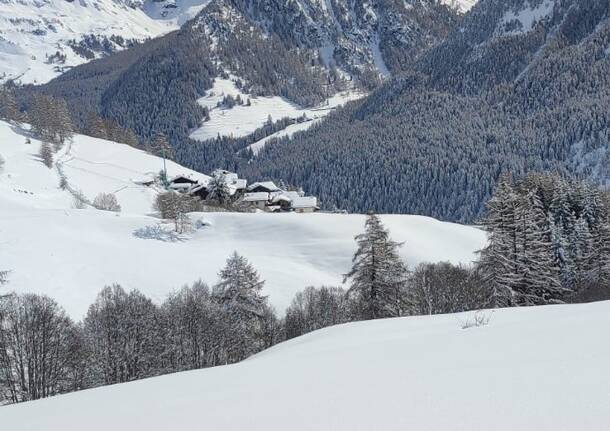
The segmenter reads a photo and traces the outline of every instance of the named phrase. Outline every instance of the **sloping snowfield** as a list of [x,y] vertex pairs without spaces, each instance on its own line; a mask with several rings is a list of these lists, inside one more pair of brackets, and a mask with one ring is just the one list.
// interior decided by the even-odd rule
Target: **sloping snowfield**
[[606,431],[610,422],[610,348],[607,331],[610,326],[610,302],[592,304],[499,310],[488,313],[491,318],[487,326],[462,329],[462,324],[472,316],[467,314],[382,320],[349,324],[321,330],[279,345],[239,364],[178,374],[80,392],[34,402],[0,408],[2,427],[11,431],[204,430],[318,431],[322,430],[369,431],[373,430],[462,431]]
[[[191,215],[196,227],[194,232],[178,237],[171,232],[172,227],[149,215],[157,190],[137,183],[161,170],[162,162],[158,158],[124,145],[80,135],[75,136],[71,145],[66,145],[57,158],[71,186],[82,191],[91,201],[99,192],[114,192],[123,208],[121,213],[72,208],[72,196],[58,188],[59,178],[56,169],[47,169],[37,157],[40,143],[33,139],[30,145],[25,144],[27,131],[0,122],[0,153],[7,161],[0,175],[0,268],[11,270],[9,289],[19,292],[44,293],[56,299],[76,319],[81,318],[104,285],[118,283],[127,289],[137,288],[157,301],[163,300],[169,292],[198,279],[213,284],[227,257],[235,250],[249,258],[266,281],[265,292],[280,313],[290,302],[294,294],[307,286],[341,285],[343,273],[348,271],[355,244],[353,237],[362,231],[365,219],[363,215],[319,214],[266,214],[211,213]],[[422,261],[472,262],[485,241],[485,233],[475,228],[442,222],[426,217],[394,215],[382,217],[395,239],[406,243],[401,252],[411,267]],[[206,180],[207,177],[170,162],[168,166],[169,175],[186,174]]]
[[[86,1],[46,0],[2,0],[0,4],[0,81],[5,78],[15,79],[25,84],[30,83],[41,84],[49,81],[71,67],[87,62],[89,60],[77,54],[70,47],[70,40],[80,42],[83,37],[104,37],[119,36],[127,40],[136,40],[141,41],[159,36],[179,28],[185,21],[194,17],[209,1],[205,0],[179,0],[171,3],[164,0],[141,1],[97,0]],[[58,52],[66,57],[63,61],[55,62],[48,59]]]
[[[356,100],[364,96],[364,93],[354,90],[338,93],[334,95],[321,105],[313,108],[303,108],[279,96],[269,97],[256,97],[243,93],[235,84],[236,77],[231,75],[230,79],[216,78],[212,88],[208,91],[206,96],[199,99],[197,103],[209,109],[210,119],[202,123],[200,127],[191,133],[190,138],[203,141],[221,136],[228,136],[236,138],[246,136],[265,125],[269,117],[276,121],[287,117],[295,119],[304,115],[311,120],[297,125],[300,127],[289,127],[271,136],[273,137],[289,136],[297,131],[304,130],[311,126],[337,108],[352,100]],[[240,97],[245,103],[229,109],[218,105],[227,96]],[[256,143],[251,146],[256,154],[271,137],[270,136]],[[247,100],[251,101],[249,106],[245,104]]]

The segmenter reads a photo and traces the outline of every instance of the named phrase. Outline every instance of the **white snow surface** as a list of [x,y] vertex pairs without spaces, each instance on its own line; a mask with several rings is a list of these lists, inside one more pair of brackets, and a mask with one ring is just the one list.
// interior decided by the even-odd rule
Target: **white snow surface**
[[445,4],[453,8],[462,13],[467,13],[476,3],[477,5],[478,0],[441,0],[441,3]]
[[[362,231],[365,217],[361,215],[324,214],[212,213],[190,214],[196,228],[192,233],[177,236],[171,232],[172,228],[150,215],[157,189],[138,184],[159,172],[163,164],[159,158],[125,145],[80,135],[75,136],[71,145],[67,144],[57,157],[71,187],[81,190],[91,201],[99,192],[114,192],[122,208],[121,214],[92,209],[74,209],[72,195],[58,188],[59,180],[57,169],[47,169],[37,157],[40,142],[32,138],[32,145],[25,145],[27,131],[0,121],[0,154],[7,160],[0,176],[0,263],[2,268],[11,270],[8,290],[46,294],[54,298],[75,318],[81,318],[102,287],[117,282],[127,289],[137,288],[157,301],[162,301],[168,293],[199,278],[212,284],[228,256],[235,250],[249,258],[265,280],[265,292],[280,313],[289,304],[295,293],[310,285],[340,285],[355,250],[354,236]],[[475,252],[485,244],[485,234],[476,228],[442,222],[421,216],[387,215],[382,218],[396,240],[407,242],[401,253],[411,266],[423,261],[447,261],[468,263],[475,259]],[[168,175],[186,174],[206,182],[210,178],[168,161]]]
[[[234,83],[238,78],[232,76],[227,79],[221,78],[215,78],[212,89],[208,90],[207,95],[198,100],[199,105],[207,107],[210,111],[210,120],[202,123],[201,127],[192,132],[190,138],[203,141],[221,136],[242,137],[250,134],[265,124],[270,116],[274,122],[283,118],[298,118],[304,115],[311,120],[321,119],[333,110],[349,101],[364,97],[363,93],[356,91],[349,91],[338,93],[332,96],[322,105],[312,108],[303,108],[279,96],[267,97],[255,97],[242,92]],[[235,97],[240,96],[244,103],[243,105],[236,105],[230,109],[216,106],[227,95]],[[291,131],[285,130],[284,134],[290,134],[296,130],[302,130],[312,125],[315,121],[309,121],[299,124],[299,128],[294,127]],[[253,144],[256,153],[261,149],[270,137]],[[252,106],[245,106],[248,98]]]
[[406,430],[451,431],[493,430],[498,431],[606,431],[610,422],[610,375],[607,370],[610,359],[610,343],[605,342],[610,321],[610,301],[592,304],[509,309],[486,312],[490,320],[487,326],[462,329],[463,323],[472,319],[472,314],[414,317],[353,323],[320,330],[278,345],[238,364],[175,374],[124,384],[109,386],[1,408],[0,415],[3,426],[12,431],[98,431],[134,429],[152,431],[180,430],[323,431],[402,431]]
[[[127,40],[134,39],[140,41],[156,37],[180,27],[186,20],[191,18],[207,4],[210,0],[135,0],[131,1],[113,0],[5,0],[0,2],[0,81],[7,79],[16,79],[22,83],[44,83],[59,75],[68,68],[87,62],[89,60],[78,55],[69,47],[69,41],[74,40],[78,43],[83,36],[120,36]],[[55,63],[47,61],[47,57],[55,54],[57,51],[66,56],[65,63]]]
[[[500,22],[500,33],[512,35],[530,32],[534,28],[535,24],[548,17],[552,14],[555,5],[554,0],[543,0],[538,6],[533,7],[527,2],[524,4],[527,6],[519,10],[508,10]],[[507,30],[506,27],[515,23],[519,23],[519,27]]]

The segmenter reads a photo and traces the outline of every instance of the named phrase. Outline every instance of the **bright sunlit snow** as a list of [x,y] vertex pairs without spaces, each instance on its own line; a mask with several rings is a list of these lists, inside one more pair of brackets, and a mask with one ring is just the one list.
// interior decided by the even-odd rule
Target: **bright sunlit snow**
[[[168,8],[168,1],[155,1],[83,0],[77,1],[55,0],[5,0],[0,3],[0,81],[8,78],[17,80],[22,83],[45,83],[69,68],[86,62],[88,59],[77,54],[70,46],[71,40],[78,44],[84,36],[106,37],[119,36],[128,41],[133,40],[141,41],[159,36],[178,28],[188,19],[192,18],[207,4],[207,0],[179,0]],[[58,52],[65,57],[65,61],[54,61],[49,59]],[[138,4],[143,2],[144,11]]]
[[[0,153],[7,161],[0,177],[0,263],[11,271],[9,288],[21,292],[45,293],[57,300],[74,318],[80,318],[103,286],[117,282],[127,289],[136,288],[158,301],[163,300],[168,292],[201,278],[211,284],[230,253],[236,250],[250,259],[266,281],[265,292],[280,312],[287,306],[295,293],[310,285],[340,285],[343,273],[348,271],[355,244],[353,237],[363,230],[364,216],[335,214],[253,214],[225,213],[191,214],[196,227],[193,233],[177,237],[171,232],[172,227],[149,215],[156,190],[139,184],[161,170],[163,162],[158,158],[125,145],[79,135],[75,136],[71,145],[66,145],[58,157],[71,187],[81,190],[90,201],[100,192],[115,192],[123,211],[119,214],[92,209],[74,210],[70,193],[60,190],[58,172],[44,166],[37,156],[40,142],[32,138],[30,146],[25,143],[27,132],[0,121]],[[485,234],[478,229],[418,216],[393,215],[382,217],[395,239],[407,243],[401,252],[411,266],[423,261],[471,262],[485,242]],[[184,174],[208,178],[168,161],[169,175]]]
[[[235,76],[228,79],[216,78],[212,88],[208,91],[206,96],[197,100],[201,105],[210,109],[210,120],[203,122],[201,126],[189,136],[193,139],[203,141],[221,136],[243,137],[248,135],[264,125],[270,117],[274,121],[284,118],[298,118],[304,115],[313,120],[322,118],[333,110],[349,101],[364,97],[363,93],[356,91],[347,91],[333,95],[325,102],[319,106],[312,108],[302,108],[281,97],[276,96],[270,97],[256,97],[243,93],[235,84]],[[245,104],[237,105],[230,109],[217,105],[228,95],[235,97],[239,96]],[[311,121],[302,124],[312,125]],[[245,105],[250,99],[250,106]],[[259,145],[257,150],[263,146]]]
[[176,374],[74,393],[1,408],[0,413],[3,427],[12,431],[98,431],[134,429],[152,431],[182,430],[319,431],[406,431],[483,431],[606,431],[610,422],[610,376],[608,372],[610,344],[605,342],[610,324],[610,301],[596,304],[507,309],[486,312],[490,324],[486,326],[461,329],[474,316],[470,313],[427,317],[413,317],[353,323],[325,329],[282,343],[239,364]]

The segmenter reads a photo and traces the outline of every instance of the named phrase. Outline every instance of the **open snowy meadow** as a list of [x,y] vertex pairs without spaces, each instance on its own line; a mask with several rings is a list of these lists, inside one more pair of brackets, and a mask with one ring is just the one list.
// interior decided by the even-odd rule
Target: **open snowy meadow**
[[594,304],[496,310],[485,312],[489,324],[462,329],[476,318],[473,313],[380,320],[347,324],[324,329],[280,344],[239,364],[176,374],[69,394],[0,409],[0,420],[4,429],[16,431],[96,431],[137,429],[151,431],[182,430],[233,430],[356,431],[385,430],[469,431],[476,430],[519,431],[607,430],[610,420],[610,376],[607,372],[610,344],[606,342],[610,319],[610,302]]
[[[0,175],[0,259],[10,272],[10,290],[46,294],[57,300],[76,319],[81,318],[100,290],[107,285],[118,283],[128,290],[136,288],[157,301],[162,301],[168,293],[199,279],[211,284],[216,282],[218,272],[232,251],[238,251],[252,262],[266,282],[264,292],[280,313],[287,307],[295,294],[308,286],[341,285],[344,273],[348,272],[355,247],[354,236],[362,231],[365,219],[364,215],[326,214],[277,214],[203,213],[191,214],[195,231],[182,235],[173,234],[171,226],[153,216],[152,205],[158,190],[140,184],[157,174],[163,166],[161,159],[126,145],[79,135],[57,155],[56,161],[72,189],[79,190],[91,200],[100,192],[116,194],[122,213],[73,208],[73,198],[67,191],[59,189],[59,170],[46,168],[37,156],[40,142],[33,138],[26,145],[27,131],[0,121],[1,154],[7,161]],[[485,233],[476,228],[443,222],[422,216],[392,215],[382,217],[395,239],[406,243],[400,251],[411,267],[423,262],[446,261],[469,264],[485,243]],[[186,174],[204,181],[207,177],[168,161],[168,175]]]

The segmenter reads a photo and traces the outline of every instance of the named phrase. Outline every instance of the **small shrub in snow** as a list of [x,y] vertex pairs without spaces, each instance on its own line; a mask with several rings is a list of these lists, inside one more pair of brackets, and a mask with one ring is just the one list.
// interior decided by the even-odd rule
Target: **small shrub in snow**
[[66,177],[64,173],[63,175],[63,172],[60,172],[59,175],[60,179],[59,184],[60,189],[63,190],[67,190],[68,188],[68,182]]
[[0,174],[3,170],[5,165],[5,160],[2,156],[1,154],[0,157]]
[[0,271],[0,286],[4,284],[8,283],[8,277],[9,271]]
[[481,310],[479,310],[469,316],[466,320],[462,322],[461,327],[463,329],[468,329],[474,327],[479,327],[488,325],[491,318],[491,313],[487,313]]
[[95,208],[99,210],[119,212],[121,211],[121,207],[115,195],[111,193],[99,193],[95,198],[92,204]]
[[76,190],[72,193],[73,197],[73,208],[78,209],[85,209],[89,203],[88,199],[86,197],[83,192],[79,190]]

